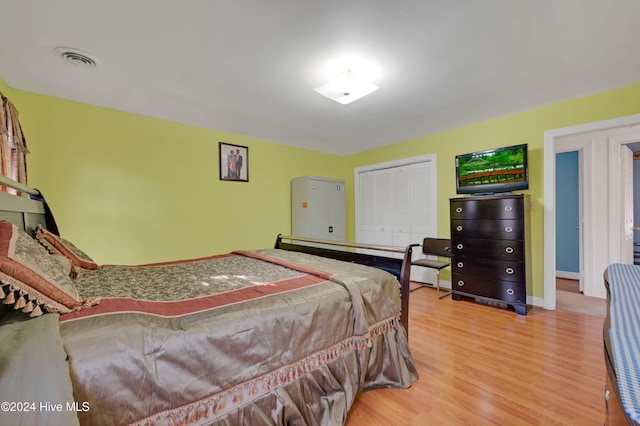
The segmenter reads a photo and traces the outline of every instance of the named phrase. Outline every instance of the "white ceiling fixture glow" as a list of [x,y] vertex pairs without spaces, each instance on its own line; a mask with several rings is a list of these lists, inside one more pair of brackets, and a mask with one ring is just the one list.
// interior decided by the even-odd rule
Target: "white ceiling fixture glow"
[[348,69],[324,85],[313,90],[341,104],[348,104],[361,98],[371,93],[379,88],[379,87],[361,78],[350,69]]

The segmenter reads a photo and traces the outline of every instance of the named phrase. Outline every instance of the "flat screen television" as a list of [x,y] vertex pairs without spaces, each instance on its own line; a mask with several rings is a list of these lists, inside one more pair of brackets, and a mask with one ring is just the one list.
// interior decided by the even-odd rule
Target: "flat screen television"
[[457,155],[455,159],[456,171],[456,194],[467,194],[478,195],[511,192],[515,190],[529,189],[528,168],[528,144],[519,145],[497,148],[479,152]]

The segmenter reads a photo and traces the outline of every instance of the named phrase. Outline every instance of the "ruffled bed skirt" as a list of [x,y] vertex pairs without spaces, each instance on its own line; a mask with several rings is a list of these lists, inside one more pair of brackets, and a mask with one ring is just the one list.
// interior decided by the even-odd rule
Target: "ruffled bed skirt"
[[351,339],[297,363],[191,404],[156,414],[136,422],[131,425],[220,425],[228,426],[243,425],[343,425],[346,421],[348,412],[354,402],[358,392],[385,387],[408,388],[418,377],[414,363],[408,348],[406,333],[396,318],[382,326],[379,334]]

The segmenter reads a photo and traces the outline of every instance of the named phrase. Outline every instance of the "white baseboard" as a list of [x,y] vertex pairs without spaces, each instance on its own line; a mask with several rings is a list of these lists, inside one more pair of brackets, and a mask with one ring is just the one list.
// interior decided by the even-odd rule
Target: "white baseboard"
[[544,298],[537,297],[531,296],[527,296],[527,304],[529,304],[533,306],[542,307],[544,306]]

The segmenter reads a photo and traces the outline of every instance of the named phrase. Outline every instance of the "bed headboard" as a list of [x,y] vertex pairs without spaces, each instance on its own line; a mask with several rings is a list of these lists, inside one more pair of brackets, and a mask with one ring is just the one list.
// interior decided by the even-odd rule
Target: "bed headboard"
[[46,222],[44,206],[42,202],[31,199],[25,198],[2,192],[0,192],[0,220],[6,220],[11,222],[32,235],[35,228],[39,223],[46,227]]
[[0,192],[0,220],[6,220],[11,222],[32,235],[37,225],[41,224],[51,231],[57,233],[57,228],[52,215],[44,199],[38,190],[27,187],[4,176],[0,176],[0,185],[11,187],[29,195],[29,198],[15,195],[4,192]]

